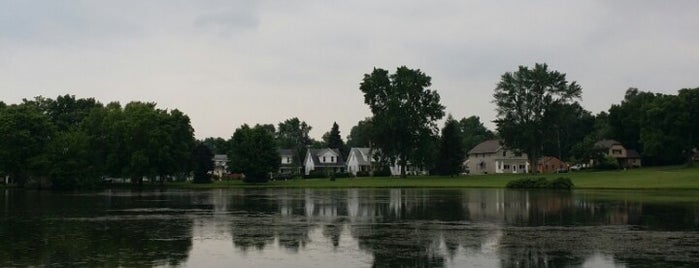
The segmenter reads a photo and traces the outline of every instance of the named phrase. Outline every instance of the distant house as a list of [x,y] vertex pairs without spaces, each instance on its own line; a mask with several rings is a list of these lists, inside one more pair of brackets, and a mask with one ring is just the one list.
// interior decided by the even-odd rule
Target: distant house
[[369,148],[361,148],[355,147],[351,148],[349,154],[347,158],[347,171],[353,175],[357,175],[357,172],[368,172],[371,170],[371,166],[373,161],[371,149]]
[[563,171],[567,171],[570,169],[570,165],[567,163],[562,161],[556,157],[544,156],[537,161],[537,171],[540,173],[557,173]]
[[594,148],[604,150],[605,155],[610,156],[614,158],[618,161],[619,167],[624,168],[632,168],[641,167],[641,158],[640,154],[636,151],[632,149],[628,149],[624,147],[621,143],[615,140],[605,139],[606,140],[601,140],[595,143]]
[[[418,166],[412,164],[408,162],[406,166],[406,175],[427,175],[430,173],[425,168]],[[397,176],[401,175],[402,168],[397,161],[395,164],[389,167],[392,176]]]
[[493,139],[482,142],[468,152],[468,159],[466,164],[470,174],[516,173],[527,173],[530,167],[528,162],[527,155],[523,153],[504,147],[501,140],[497,139]]
[[226,174],[227,170],[228,156],[224,154],[215,154],[212,160],[214,163],[214,168],[212,174],[218,178],[222,178],[224,174]]
[[301,163],[300,159],[296,150],[290,149],[280,149],[278,150],[281,160],[280,166],[278,172],[280,174],[300,174],[301,167]]
[[345,172],[346,166],[345,162],[343,158],[338,149],[325,148],[323,149],[308,149],[305,158],[304,162],[305,170],[305,175],[309,175],[311,171],[316,170],[325,170],[325,171],[338,173]]

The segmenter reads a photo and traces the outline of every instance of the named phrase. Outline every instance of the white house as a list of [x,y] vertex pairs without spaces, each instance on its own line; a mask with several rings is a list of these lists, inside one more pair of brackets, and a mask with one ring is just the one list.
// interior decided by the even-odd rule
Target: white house
[[212,160],[214,162],[214,166],[213,175],[218,177],[219,179],[226,173],[227,169],[227,165],[228,159],[227,155],[223,154],[218,154],[214,156]]
[[321,149],[308,149],[305,158],[304,162],[305,170],[305,175],[309,175],[312,170],[325,170],[334,172],[339,173],[344,172],[346,167],[345,162],[343,158],[338,149],[325,148]]
[[372,157],[372,153],[370,148],[364,148],[354,147],[356,148],[351,148],[350,152],[347,158],[347,171],[353,175],[357,175],[357,172],[370,172],[371,165],[374,161]]
[[482,142],[469,151],[468,156],[467,164],[470,174],[517,173],[527,173],[530,167],[527,156],[526,154],[507,148],[503,145],[501,140],[494,139]]

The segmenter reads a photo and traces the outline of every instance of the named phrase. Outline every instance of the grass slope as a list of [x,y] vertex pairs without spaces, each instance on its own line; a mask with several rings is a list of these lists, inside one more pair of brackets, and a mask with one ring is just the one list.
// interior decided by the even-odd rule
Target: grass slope
[[[503,188],[510,180],[533,176],[518,174],[495,174],[491,175],[464,176],[456,177],[424,176],[417,176],[405,178],[349,178],[332,180],[326,179],[298,179],[286,181],[273,181],[262,184],[247,184],[240,181],[233,181],[217,182],[210,184],[173,183],[168,186],[195,189],[230,188],[265,187],[270,188]],[[699,190],[699,168],[667,167],[655,167],[629,170],[590,172],[576,172],[565,174],[557,174],[535,175],[552,179],[558,177],[568,177],[573,181],[576,189],[688,189]]]

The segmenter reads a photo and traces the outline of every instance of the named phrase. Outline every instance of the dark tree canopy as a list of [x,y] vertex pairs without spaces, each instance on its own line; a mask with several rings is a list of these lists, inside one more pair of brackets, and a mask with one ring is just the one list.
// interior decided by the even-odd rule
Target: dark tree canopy
[[443,175],[448,175],[452,176],[457,175],[463,170],[463,162],[466,156],[463,144],[462,145],[463,140],[458,122],[449,115],[442,130],[440,142],[438,160],[436,169],[438,174]]
[[193,169],[193,183],[210,183],[212,174],[210,173],[214,168],[214,164],[212,160],[214,155],[211,151],[208,146],[201,142],[197,142],[192,153]]
[[338,124],[334,122],[331,130],[323,135],[323,141],[326,147],[340,150],[341,154],[344,158],[348,152],[348,150],[341,136]]
[[440,103],[440,97],[437,92],[429,89],[431,85],[431,78],[418,69],[411,69],[404,66],[398,68],[394,74],[389,75],[388,71],[375,68],[371,74],[365,74],[359,88],[364,94],[365,103],[369,105],[373,115],[373,135],[376,142],[376,147],[381,150],[382,154],[399,162],[400,166],[403,167],[401,176],[405,177],[405,168],[409,162],[415,163],[420,162],[419,158],[423,157],[425,152],[424,141],[436,136],[438,129],[435,121],[444,117],[444,107]]
[[[555,71],[549,71],[547,64],[536,64],[533,68],[520,66],[517,71],[504,73],[495,90],[494,101],[496,105],[497,117],[495,121],[500,135],[509,147],[519,149],[527,153],[530,163],[535,163],[542,155],[542,149],[547,137],[547,131],[552,121],[545,117],[558,105],[569,104],[580,98],[582,89],[576,82],[567,82],[565,74]],[[535,172],[536,168],[531,170]]]
[[562,160],[567,161],[571,161],[571,153],[572,147],[584,139],[588,134],[592,132],[595,125],[595,119],[593,115],[577,103],[555,103],[547,112],[545,116],[544,124],[546,127],[545,134],[548,138],[544,140],[543,147],[543,154],[547,156],[554,156]]
[[467,118],[462,118],[458,123],[461,134],[463,139],[462,143],[465,150],[467,152],[474,148],[475,146],[484,141],[492,139],[496,136],[494,133],[486,128],[480,120],[479,116],[472,116]]
[[216,138],[210,137],[203,140],[202,143],[209,148],[210,151],[214,154],[227,154],[229,150],[228,141],[222,138],[218,137]]
[[350,131],[350,133],[347,137],[347,146],[351,148],[354,147],[371,147],[375,144],[372,140],[372,134],[373,136],[371,117],[363,119],[356,124]]
[[230,168],[233,172],[245,174],[245,182],[267,182],[271,173],[277,171],[281,163],[281,160],[274,142],[274,137],[267,128],[257,125],[251,128],[246,124],[236,130],[231,139],[231,150],[229,156]]
[[299,118],[294,117],[279,123],[276,134],[276,142],[279,147],[285,149],[295,149],[299,156],[305,155],[307,146],[312,145],[313,140],[310,138],[309,133],[312,127],[305,122],[298,119]]

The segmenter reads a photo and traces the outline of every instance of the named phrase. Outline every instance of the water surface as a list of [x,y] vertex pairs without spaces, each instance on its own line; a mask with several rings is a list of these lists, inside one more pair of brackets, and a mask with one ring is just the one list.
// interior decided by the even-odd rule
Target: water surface
[[89,266],[288,267],[656,267],[698,267],[699,260],[699,193],[695,191],[583,191],[565,192],[543,191],[515,191],[499,189],[286,189],[168,190],[131,191],[114,190],[85,194],[71,194],[7,189],[0,191],[0,266]]

